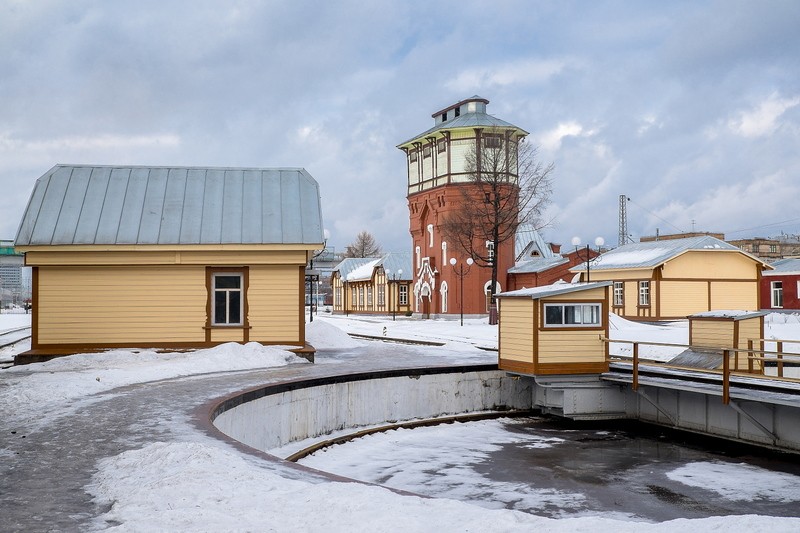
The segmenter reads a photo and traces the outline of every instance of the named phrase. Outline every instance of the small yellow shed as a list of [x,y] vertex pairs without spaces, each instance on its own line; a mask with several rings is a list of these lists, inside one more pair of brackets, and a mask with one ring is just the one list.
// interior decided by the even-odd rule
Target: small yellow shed
[[[763,346],[760,340],[764,338],[764,316],[768,313],[759,311],[720,310],[689,315],[689,346],[709,347],[726,349],[733,348],[744,350],[748,349],[748,341],[753,340],[753,347],[757,350]],[[748,371],[748,352],[737,352],[736,358],[731,357],[731,368],[741,371]],[[760,362],[756,361],[753,366],[754,372],[763,373],[763,366]]]
[[227,341],[290,345],[312,352],[305,342],[304,311],[304,272],[313,251],[324,247],[318,183],[303,169],[268,169],[57,165],[37,180],[16,237],[16,249],[25,253],[26,264],[32,268],[33,302],[31,351],[18,357],[16,362],[29,362],[58,355],[109,348],[148,347],[171,349],[210,347]]
[[497,295],[499,306],[499,368],[511,372],[535,375],[572,374],[594,374],[608,371],[608,345],[600,337],[608,337],[608,306],[611,281],[587,283],[562,283],[507,292]]

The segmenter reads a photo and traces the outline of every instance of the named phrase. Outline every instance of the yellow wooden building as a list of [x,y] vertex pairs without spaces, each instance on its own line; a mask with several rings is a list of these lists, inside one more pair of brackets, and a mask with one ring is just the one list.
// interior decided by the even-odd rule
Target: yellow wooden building
[[[722,310],[695,314],[689,317],[689,345],[695,347],[748,350],[750,340],[755,351],[763,348],[764,328],[764,316],[768,313],[763,311],[750,311]],[[740,371],[748,371],[751,365],[754,372],[763,374],[763,364],[758,360],[754,360],[752,364],[748,365],[748,353],[744,351],[737,351],[735,355],[731,351],[731,368]],[[716,368],[722,367],[721,362]]]
[[304,269],[312,252],[324,247],[318,183],[304,169],[264,169],[153,167],[81,166],[57,165],[37,181],[14,243],[32,269],[33,287],[32,349],[18,359],[22,362],[63,354],[115,347],[199,348],[230,341],[288,345],[313,352],[304,339]]
[[682,319],[692,314],[715,310],[736,309],[751,310],[759,308],[759,288],[762,269],[771,268],[764,261],[712,236],[701,236],[689,238],[634,243],[618,247],[592,260],[588,266],[584,263],[570,269],[581,280],[612,281],[611,311],[630,320],[659,320]]
[[535,375],[572,374],[596,374],[608,371],[608,343],[603,342],[602,337],[608,337],[608,307],[610,282],[594,282],[590,283],[562,283],[502,293],[498,295],[499,307],[499,368],[511,372]]
[[386,254],[378,258],[346,258],[334,268],[332,274],[333,302],[333,311],[339,313],[404,314],[410,312],[412,308],[409,294],[413,276],[411,253],[395,252]]

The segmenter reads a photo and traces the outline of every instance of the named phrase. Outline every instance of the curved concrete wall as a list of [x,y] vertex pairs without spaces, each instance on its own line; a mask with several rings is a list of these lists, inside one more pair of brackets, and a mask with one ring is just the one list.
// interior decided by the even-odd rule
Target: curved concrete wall
[[292,442],[325,435],[338,430],[411,420],[484,411],[531,408],[533,395],[530,382],[510,376],[493,365],[462,367],[407,369],[315,378],[304,381],[280,383],[232,397],[219,404],[212,413],[213,425],[227,435],[258,450],[265,451],[287,445]]

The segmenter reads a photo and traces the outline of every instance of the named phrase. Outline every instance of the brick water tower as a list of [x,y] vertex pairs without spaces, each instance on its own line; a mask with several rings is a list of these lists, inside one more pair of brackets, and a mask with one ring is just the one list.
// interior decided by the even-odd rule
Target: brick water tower
[[[474,96],[433,113],[434,127],[398,145],[405,153],[407,161],[407,195],[412,239],[413,293],[413,310],[426,316],[444,314],[486,315],[490,312],[491,262],[496,262],[497,272],[496,293],[505,289],[506,273],[514,264],[514,238],[508,239],[495,248],[491,239],[479,234],[469,237],[471,253],[466,252],[463,240],[454,238],[452,229],[444,226],[453,213],[479,213],[475,202],[490,202],[494,200],[481,182],[488,160],[502,163],[502,179],[506,187],[517,187],[517,145],[528,133],[519,127],[487,114],[488,99]],[[468,259],[475,259],[473,264],[468,264]]]

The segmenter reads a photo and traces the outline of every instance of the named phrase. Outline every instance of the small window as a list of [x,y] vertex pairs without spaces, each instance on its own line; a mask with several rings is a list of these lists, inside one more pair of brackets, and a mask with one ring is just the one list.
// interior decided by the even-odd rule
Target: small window
[[415,150],[414,150],[409,153],[410,162],[416,162],[418,159],[418,152]]
[[373,290],[372,286],[367,286],[367,305],[368,307],[372,307],[373,303]]
[[771,308],[783,308],[783,288],[782,281],[772,281],[771,284]]
[[460,107],[458,107],[454,109],[454,117],[459,117],[460,115]]
[[552,304],[544,303],[544,323],[545,327],[597,327],[601,326],[601,304],[598,303],[594,304],[581,303],[569,304]]
[[378,286],[378,306],[383,307],[385,304],[385,285],[381,284],[379,285]]
[[644,307],[650,307],[650,281],[639,281],[639,306]]
[[502,144],[502,136],[498,134],[485,134],[483,137],[483,143],[485,148],[500,148]]
[[406,285],[400,285],[398,286],[399,292],[399,305],[407,305],[408,303],[408,286]]
[[423,147],[423,158],[427,158],[431,156],[431,146],[429,145],[427,145]]
[[777,245],[773,244],[771,244],[770,247],[770,252],[772,253],[776,253],[778,252],[777,247]]
[[218,273],[213,275],[213,289],[212,309],[213,325],[242,325],[243,308],[242,287],[242,273]]
[[616,307],[624,307],[624,282],[614,282],[613,287],[613,305]]
[[447,142],[446,144],[446,139],[442,138],[437,143],[437,153],[442,153],[446,152]]
[[442,122],[447,121],[447,112],[441,114],[441,120]]

